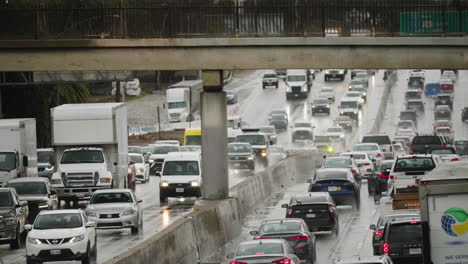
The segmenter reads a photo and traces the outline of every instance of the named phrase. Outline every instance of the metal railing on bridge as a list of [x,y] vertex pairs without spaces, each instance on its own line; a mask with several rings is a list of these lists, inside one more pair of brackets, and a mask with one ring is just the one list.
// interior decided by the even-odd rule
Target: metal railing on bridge
[[0,39],[5,40],[30,39],[98,39],[159,38],[246,37],[289,37],[296,36],[317,37],[336,36],[340,37],[359,36],[463,36],[468,33],[468,0],[231,0],[87,0],[81,1],[59,0],[3,0],[0,4]]

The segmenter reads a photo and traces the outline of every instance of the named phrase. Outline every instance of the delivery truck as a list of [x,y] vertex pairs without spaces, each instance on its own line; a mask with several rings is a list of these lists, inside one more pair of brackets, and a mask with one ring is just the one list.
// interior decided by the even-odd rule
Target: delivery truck
[[166,91],[166,95],[167,113],[169,122],[184,122],[194,120],[196,116],[199,116],[200,112],[200,93],[202,92],[203,86],[202,80],[190,80],[188,81],[182,81],[178,83],[171,85]]
[[0,119],[0,186],[4,186],[9,180],[18,177],[33,177],[38,175],[37,164],[36,130],[36,121],[32,117],[27,119]]
[[72,201],[75,203],[80,200],[88,199],[95,190],[113,188],[126,188],[126,181],[128,170],[128,156],[127,109],[125,103],[99,103],[95,104],[66,104],[51,109],[52,137],[52,143],[54,150],[55,171],[52,176],[51,185],[57,190],[58,198],[66,202]]
[[468,263],[468,202],[468,161],[457,162],[447,163],[434,170],[420,180],[419,185],[420,209],[422,228],[424,264],[443,264]]

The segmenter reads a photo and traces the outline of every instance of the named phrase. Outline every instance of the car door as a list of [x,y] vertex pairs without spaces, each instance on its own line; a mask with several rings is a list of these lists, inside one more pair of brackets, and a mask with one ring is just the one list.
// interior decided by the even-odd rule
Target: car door
[[89,222],[89,220],[84,212],[81,212],[81,214],[83,221],[83,225],[91,246],[91,248],[95,248],[93,247],[98,246],[94,244],[97,242],[96,238],[96,231],[94,226],[92,227],[87,227],[87,225]]
[[24,225],[25,225],[27,221],[28,209],[27,205],[25,206],[21,206],[19,197],[16,192],[15,189],[11,189],[11,193],[13,200],[13,205],[15,208],[16,216],[20,225],[20,231],[21,233],[24,229]]

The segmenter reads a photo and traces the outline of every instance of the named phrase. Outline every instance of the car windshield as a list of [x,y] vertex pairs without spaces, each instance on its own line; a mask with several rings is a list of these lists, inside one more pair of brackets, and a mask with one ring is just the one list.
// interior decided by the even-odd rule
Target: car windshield
[[418,136],[414,138],[413,143],[413,144],[418,145],[437,145],[441,144],[441,141],[439,137],[433,136]]
[[376,151],[378,150],[378,146],[374,145],[355,145],[353,148],[354,151]]
[[168,109],[184,108],[186,107],[186,103],[184,102],[169,102],[168,105]]
[[45,183],[43,182],[19,182],[15,183],[9,183],[7,187],[11,187],[15,189],[18,195],[47,195],[47,188]]
[[163,174],[164,176],[177,175],[199,175],[199,168],[198,161],[166,161],[164,164]]
[[274,110],[270,112],[270,116],[273,115],[286,115],[286,112],[283,110]]
[[307,122],[296,122],[294,125],[294,127],[298,128],[299,127],[309,128],[313,126],[309,123]]
[[267,143],[265,139],[265,136],[261,135],[240,135],[236,137],[236,142],[240,142],[249,143],[252,145],[266,145]]
[[327,132],[343,132],[343,129],[340,127],[331,127],[333,128],[329,128],[328,127]]
[[131,194],[128,192],[118,192],[114,193],[100,193],[93,195],[92,200],[91,198],[90,204],[94,204],[113,203],[132,203],[133,200]]
[[282,243],[278,242],[274,243],[263,242],[261,243],[241,244],[238,249],[236,255],[237,256],[263,255],[266,254],[283,254],[283,248]]
[[202,138],[201,135],[193,135],[191,136],[186,136],[185,139],[185,145],[200,145],[201,147],[201,142]]
[[402,150],[402,149],[401,145],[397,144],[395,144],[394,143],[393,148],[398,151],[401,150]]
[[263,233],[280,233],[297,232],[301,230],[301,226],[300,222],[280,222],[278,223],[267,223],[263,225],[262,225],[261,229]]
[[410,170],[417,171],[421,170],[424,171],[429,171],[436,167],[431,157],[414,157],[416,158],[410,157],[412,158],[405,158],[399,159],[396,163],[394,170],[395,172],[406,171]]
[[418,215],[416,214],[398,214],[396,215],[386,216],[378,220],[378,226],[381,227],[385,226],[388,222],[398,220],[407,219],[413,217],[418,217]]
[[366,136],[362,139],[362,143],[376,143],[380,145],[392,144],[391,143],[390,138],[387,136]]
[[330,143],[331,141],[331,139],[329,137],[325,136],[316,136],[314,140],[315,143]]
[[266,133],[276,133],[276,131],[275,127],[271,126],[272,127],[261,127],[260,130],[261,132]]
[[79,150],[77,151],[70,151],[64,152],[64,153],[61,159],[61,164],[85,163],[103,163],[104,159],[102,151],[98,150]]
[[178,146],[157,146],[155,147],[154,148],[152,154],[166,154],[170,152],[176,152],[180,151],[180,147]]
[[288,75],[287,78],[287,82],[304,82],[306,79],[305,75]]
[[10,171],[15,169],[16,167],[17,160],[16,159],[16,154],[12,152],[0,152],[0,171]]
[[38,151],[37,154],[38,163],[50,163],[50,159],[52,154],[52,151]]
[[388,169],[391,169],[393,165],[393,162],[383,162],[385,163],[381,163],[380,167],[380,171],[384,171]]
[[357,102],[353,102],[355,101],[351,102],[341,102],[340,107],[343,108],[358,108]]
[[328,171],[324,172],[320,172],[316,174],[316,180],[320,180],[337,179],[348,179],[347,174],[347,172],[341,171]]
[[144,153],[151,153],[153,149],[153,147],[143,147],[141,148],[143,152]]
[[[413,123],[409,121],[400,121],[397,126],[401,128],[403,128],[412,127],[413,125]],[[376,142],[371,142],[374,143],[378,143]],[[385,144],[387,144],[386,142]]]
[[422,230],[421,226],[419,222],[415,221],[415,224],[406,223],[404,224],[395,224],[391,225],[389,237],[389,242],[392,243],[402,243],[421,242],[422,240]]
[[263,78],[275,78],[278,76],[275,74],[264,74]]
[[350,85],[361,85],[365,82],[367,81],[363,79],[353,79],[350,83]]
[[334,158],[332,159],[325,159],[323,163],[323,166],[326,167],[345,167],[352,166],[352,162],[350,158],[346,158],[340,159]]
[[139,147],[128,147],[128,153],[136,153],[141,154],[140,149]]
[[445,105],[444,105],[440,105],[436,107],[436,111],[437,110],[447,111],[451,109],[447,106]]
[[11,199],[11,195],[9,191],[5,192],[0,192],[0,207],[9,207],[13,206],[13,200]]
[[34,223],[34,229],[64,229],[77,228],[82,227],[82,216],[78,213],[61,213],[59,214],[44,214],[37,216],[36,220]]
[[362,87],[354,87],[350,89],[352,90],[350,91],[362,92],[366,92],[366,88]]
[[430,151],[431,154],[437,154],[435,155],[440,154],[444,155],[451,154],[456,154],[456,152],[451,148],[445,148],[441,149],[435,149]]
[[284,115],[272,115],[271,119],[274,120],[278,121],[282,121],[286,119],[285,118]]
[[345,95],[348,97],[361,97],[361,93],[359,92],[350,92]]
[[313,104],[327,104],[329,103],[328,99],[315,99],[314,101],[313,99]]
[[135,162],[136,163],[144,163],[142,156],[138,155],[129,155],[130,160]]
[[463,146],[468,145],[468,140],[459,140],[454,142],[455,146]]
[[423,104],[423,102],[419,101],[410,101],[409,103],[408,101],[408,106],[419,106]]
[[248,153],[252,152],[251,146],[246,144],[229,144],[228,147],[228,152],[231,153]]

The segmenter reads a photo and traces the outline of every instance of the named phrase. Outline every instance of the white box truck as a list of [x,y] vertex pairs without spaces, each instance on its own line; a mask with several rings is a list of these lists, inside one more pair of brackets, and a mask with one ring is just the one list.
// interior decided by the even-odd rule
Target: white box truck
[[171,85],[166,91],[167,113],[169,122],[183,122],[190,121],[195,119],[194,117],[200,113],[200,93],[202,92],[203,86],[202,80],[191,80],[187,81],[182,81],[178,83]]
[[32,177],[38,175],[37,164],[36,130],[36,121],[32,118],[27,119],[0,119],[0,186],[4,186],[8,180],[18,177]]
[[59,199],[68,202],[89,199],[93,192],[100,189],[117,188],[125,188],[128,171],[128,154],[127,109],[125,103],[97,103],[95,104],[66,104],[51,109],[52,137],[52,144],[54,148],[55,162],[54,162],[56,170],[52,176],[51,184],[57,191]]
[[423,241],[423,252],[424,264],[445,264],[468,263],[468,186],[468,161],[454,162],[445,164],[434,170],[422,178],[419,182],[419,191],[421,220],[423,231],[422,235]]

